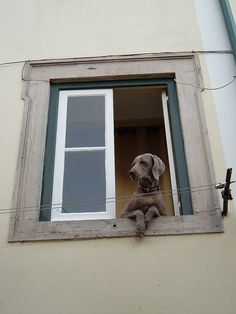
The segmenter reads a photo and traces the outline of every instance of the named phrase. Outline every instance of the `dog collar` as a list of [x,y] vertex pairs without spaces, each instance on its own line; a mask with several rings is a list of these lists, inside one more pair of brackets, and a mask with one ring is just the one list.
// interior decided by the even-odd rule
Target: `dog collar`
[[143,184],[139,183],[139,186],[141,190],[145,193],[152,193],[152,192],[160,190],[160,187],[158,186],[150,188],[142,185]]

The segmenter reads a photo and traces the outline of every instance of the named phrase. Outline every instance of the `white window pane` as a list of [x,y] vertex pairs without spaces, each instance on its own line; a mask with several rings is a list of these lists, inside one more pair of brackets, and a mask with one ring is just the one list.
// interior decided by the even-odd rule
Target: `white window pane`
[[65,155],[64,181],[63,190],[63,205],[62,212],[73,213],[96,212],[106,212],[106,188],[105,165],[105,150],[102,151],[76,152],[66,152]]
[[105,95],[95,95],[93,96],[84,96],[68,97],[67,111],[66,132],[66,143],[65,147],[94,147],[105,146]]
[[[115,194],[114,167],[113,100],[112,90],[69,90],[60,92],[58,111],[56,146],[52,200],[52,204],[63,204],[52,208],[51,220],[70,220],[105,219],[114,218],[115,214],[115,204],[114,200]],[[106,203],[106,198],[114,201]]]

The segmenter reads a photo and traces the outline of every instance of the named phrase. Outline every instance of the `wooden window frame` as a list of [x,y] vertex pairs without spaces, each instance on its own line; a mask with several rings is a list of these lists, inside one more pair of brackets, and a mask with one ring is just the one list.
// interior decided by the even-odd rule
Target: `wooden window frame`
[[[186,163],[187,175],[191,192],[192,212],[185,212],[185,215],[156,218],[145,235],[161,235],[223,232],[224,230],[217,192],[212,188],[215,180],[200,90],[191,86],[174,84],[173,80],[202,85],[199,60],[197,54],[175,53],[177,54],[150,54],[126,56],[87,58],[60,60],[29,61],[25,64],[23,80],[25,80],[24,89],[25,108],[17,172],[15,197],[10,221],[9,236],[9,241],[28,241],[45,240],[78,239],[131,236],[136,234],[134,222],[126,218],[78,221],[39,221],[39,213],[41,198],[45,151],[48,112],[51,84],[79,82],[84,84],[84,88],[92,82],[112,82],[116,80],[125,80],[130,81],[172,78],[172,85],[168,92],[178,105],[173,109],[178,111],[184,147],[183,155],[186,160],[179,159],[179,163]],[[174,144],[174,150],[179,144],[177,139]],[[176,161],[176,168],[181,167]],[[207,189],[198,187],[212,187]],[[174,125],[176,119],[172,119]]]
[[[184,189],[184,193],[182,193],[177,196],[177,189],[173,195],[174,197],[181,199],[181,207],[179,207],[177,213],[175,210],[175,215],[184,214],[182,215],[192,214],[191,194],[189,191],[189,183],[186,165],[183,139],[181,129],[180,121],[177,98],[176,97],[175,85],[173,79],[140,79],[118,80],[93,82],[61,83],[51,84],[48,119],[47,134],[45,153],[44,172],[43,179],[41,204],[43,205],[40,214],[40,221],[51,221],[51,211],[54,206],[54,202],[52,202],[52,190],[54,179],[54,157],[56,148],[57,126],[57,109],[60,102],[60,96],[61,92],[73,90],[89,91],[95,88],[98,90],[110,87],[108,89],[119,88],[133,87],[137,88],[142,87],[156,86],[168,91],[171,101],[167,105],[167,99],[163,99],[163,105],[165,102],[169,109],[169,115],[166,111],[164,119],[168,124],[170,115],[171,123],[174,127],[172,134],[172,137],[176,145],[173,148],[171,143],[171,150],[175,149],[175,160],[177,167],[176,169],[178,173],[178,186],[180,190]],[[60,202],[61,201],[55,203],[55,207],[57,208]],[[47,205],[53,203],[52,207]],[[171,155],[169,154],[169,164]],[[172,188],[177,188],[173,186]],[[168,130],[170,132],[169,127]]]
[[169,115],[169,110],[172,108],[168,108],[168,97],[165,90],[162,93],[162,106],[163,110],[164,122],[165,131],[167,147],[168,155],[169,167],[170,171],[171,187],[172,191],[176,191],[177,192],[172,194],[172,198],[174,211],[175,216],[179,216],[181,212],[184,214],[183,210],[181,210],[181,204],[179,200],[180,199],[177,193],[178,188],[176,176],[175,164],[173,151],[173,147],[171,131]]

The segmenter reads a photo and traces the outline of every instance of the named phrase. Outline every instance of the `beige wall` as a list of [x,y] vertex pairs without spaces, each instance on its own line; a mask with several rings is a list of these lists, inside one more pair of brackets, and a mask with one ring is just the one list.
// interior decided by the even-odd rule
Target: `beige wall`
[[236,18],[236,0],[230,0],[229,2],[231,7],[232,12],[233,14],[235,20]]
[[16,1],[1,0],[0,21],[5,26],[0,28],[1,48],[0,57],[3,61],[23,59],[34,59],[104,55],[170,51],[201,49],[200,37],[197,31],[197,23],[194,11],[194,1],[184,0],[157,0],[123,0],[119,1],[109,0],[89,0],[85,1],[71,0],[30,0]]
[[[236,220],[231,206],[230,214],[225,220],[225,234],[153,237],[138,240],[134,238],[76,241],[65,241],[7,244],[7,238],[9,219],[9,212],[0,211],[0,314],[40,314],[44,313],[117,314],[123,313],[198,314],[234,314],[236,306],[235,294],[236,286],[236,256],[235,252]],[[48,1],[30,0],[16,1],[0,0],[0,35],[1,41],[0,62],[19,60],[151,52],[197,50],[202,48],[193,1],[187,0],[166,0],[78,1]],[[1,149],[0,178],[0,208],[10,208],[13,194],[17,156],[23,110],[21,73],[23,64],[0,66],[1,91],[0,96],[0,145]],[[214,115],[214,103],[211,93],[203,95],[205,113],[207,118],[216,175],[220,179],[225,170],[220,139],[216,141],[219,131]],[[204,81],[208,82],[207,69],[202,57],[201,64],[203,69]]]
[[45,313],[66,314],[99,314],[142,313],[154,314],[158,313],[173,314],[179,313],[204,314],[235,314],[235,267],[236,263],[235,248],[236,224],[228,217],[226,223],[226,233],[217,235],[173,236],[146,238],[140,241],[133,238],[84,241],[37,243],[30,243],[13,245],[1,249],[0,259],[1,263],[1,313],[6,314]]

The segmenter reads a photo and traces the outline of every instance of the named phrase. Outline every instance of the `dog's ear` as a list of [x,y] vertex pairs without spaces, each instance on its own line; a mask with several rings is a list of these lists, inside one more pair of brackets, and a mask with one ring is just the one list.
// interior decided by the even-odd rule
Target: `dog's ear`
[[152,171],[153,175],[156,180],[159,180],[159,177],[163,174],[165,170],[165,166],[161,159],[155,155],[152,155],[153,162],[153,166]]

